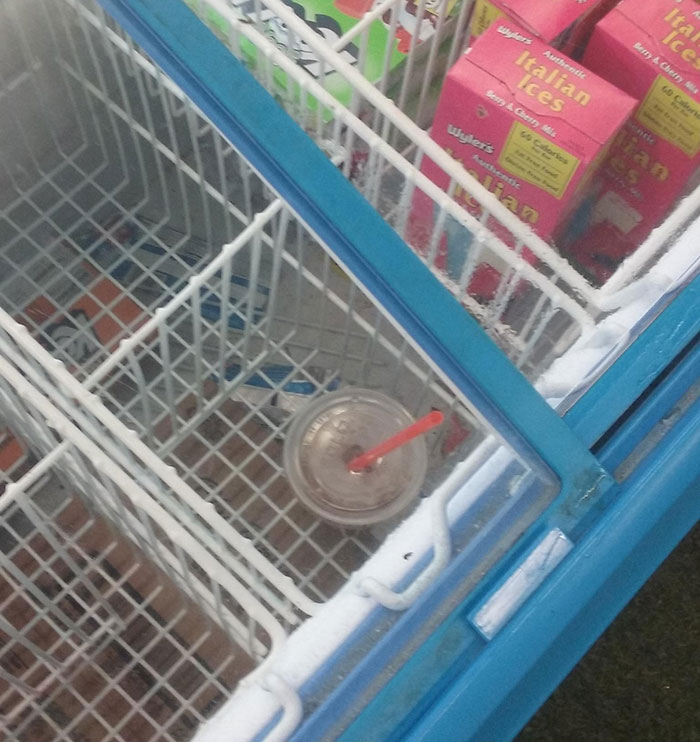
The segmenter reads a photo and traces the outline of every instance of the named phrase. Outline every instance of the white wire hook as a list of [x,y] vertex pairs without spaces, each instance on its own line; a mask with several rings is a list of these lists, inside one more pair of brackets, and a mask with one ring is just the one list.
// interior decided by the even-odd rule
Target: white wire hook
[[282,707],[282,715],[280,720],[265,738],[265,742],[287,742],[302,720],[303,714],[303,704],[297,691],[282,678],[279,674],[270,672],[264,678],[261,682],[261,687],[265,690],[274,694]]

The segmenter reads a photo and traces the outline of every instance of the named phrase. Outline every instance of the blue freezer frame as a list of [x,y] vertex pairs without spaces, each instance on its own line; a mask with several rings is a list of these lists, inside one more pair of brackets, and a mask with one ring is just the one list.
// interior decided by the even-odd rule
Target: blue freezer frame
[[[698,280],[685,289],[632,347],[562,420],[346,179],[181,0],[99,0],[104,7],[161,66],[344,264],[515,448],[556,475],[562,490],[550,508],[459,607],[436,622],[435,607],[458,588],[471,555],[457,557],[425,597],[407,611],[292,738],[298,742],[327,739],[369,740],[508,739],[513,735],[699,516],[700,457],[691,455],[700,445],[700,411],[697,402],[623,485],[615,485],[607,470],[604,450],[596,457],[589,449],[698,330],[697,308]],[[575,506],[583,501],[599,504],[579,530],[574,548],[493,640],[487,642],[471,623],[474,609],[556,521]],[[408,662],[392,680],[381,673],[401,652]],[[652,348],[659,363],[639,374],[645,347]],[[329,736],[346,717],[343,736]],[[640,423],[642,430],[652,422],[653,413]],[[409,639],[421,636],[421,642],[411,645]],[[370,620],[379,619],[382,608]]]

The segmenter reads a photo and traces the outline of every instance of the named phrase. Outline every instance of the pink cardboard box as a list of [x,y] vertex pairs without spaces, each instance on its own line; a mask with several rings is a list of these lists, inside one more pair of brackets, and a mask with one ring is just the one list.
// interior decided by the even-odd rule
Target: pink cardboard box
[[619,0],[476,0],[469,28],[469,46],[496,21],[517,24],[536,37],[571,56],[582,54],[587,40],[594,26]]
[[572,234],[580,238],[565,247],[572,260],[598,284],[607,280],[622,260],[634,251],[692,185],[700,165],[700,5],[694,0],[625,0],[597,25],[583,61],[589,68],[641,101],[639,106],[614,143],[596,186],[597,198],[580,210]]
[[[511,23],[494,23],[470,50],[458,60],[446,77],[431,133],[432,138],[508,208],[544,239],[551,241],[584,194],[591,175],[613,139],[633,109],[637,101]],[[427,157],[421,171],[444,190],[449,184],[449,176]],[[432,224],[432,207],[420,193],[414,203],[414,223]],[[453,198],[471,214],[480,217],[483,208],[469,193],[458,187]],[[451,246],[449,236],[443,248],[448,273],[456,273],[450,250],[466,251],[466,246]],[[512,236],[492,219],[488,226],[512,245]],[[471,287],[470,291],[489,297],[490,288]],[[530,253],[523,256],[534,262]]]

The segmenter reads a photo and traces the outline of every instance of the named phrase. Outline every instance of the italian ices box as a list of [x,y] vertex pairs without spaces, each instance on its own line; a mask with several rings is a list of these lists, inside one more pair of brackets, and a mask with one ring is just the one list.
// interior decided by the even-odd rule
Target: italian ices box
[[700,163],[700,5],[694,0],[624,0],[619,6],[595,27],[584,61],[588,67],[640,100],[639,106],[613,145],[598,183],[596,200],[582,208],[578,220],[578,231],[582,236],[568,248],[572,258],[598,283],[604,282],[624,258],[631,254],[660,222],[674,204],[694,184]]
[[[592,174],[613,139],[635,106],[635,100],[518,27],[508,23],[495,23],[484,33],[470,50],[457,61],[446,78],[431,134],[436,141],[507,208],[546,240],[554,239],[583,194]],[[431,180],[445,190],[450,178],[432,161],[425,159],[421,169]],[[476,217],[482,214],[481,206],[468,192],[458,187],[453,195],[456,201]],[[419,194],[414,205],[414,220],[430,220],[434,215],[425,212],[432,207]],[[450,251],[464,251],[464,246],[450,244],[448,238],[446,263],[455,266]],[[508,242],[512,237],[491,220],[489,226]]]
[[619,0],[476,0],[469,28],[469,42],[470,46],[494,21],[516,23],[531,34],[570,55],[578,51],[582,51],[586,41],[594,25]]

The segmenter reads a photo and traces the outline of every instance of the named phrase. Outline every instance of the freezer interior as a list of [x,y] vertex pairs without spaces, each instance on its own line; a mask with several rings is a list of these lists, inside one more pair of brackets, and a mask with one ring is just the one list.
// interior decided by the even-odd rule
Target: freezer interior
[[[1,0],[0,9],[0,400],[3,422],[0,557],[3,563],[0,671],[1,726],[11,739],[188,740],[237,691],[254,706],[247,720],[253,730],[282,707],[289,725],[300,714],[294,691],[275,663],[295,665],[300,685],[367,615],[372,598],[392,607],[392,585],[437,579],[446,552],[465,550],[487,531],[501,529],[489,563],[505,552],[557,496],[557,478],[514,432],[512,436],[462,393],[317,236],[150,57],[91,0]],[[653,239],[645,260],[618,279],[619,292],[595,290],[547,245],[534,245],[544,258],[536,268],[504,244],[423,179],[417,169],[428,137],[409,140],[414,120],[427,125],[435,91],[466,23],[469,2],[376,84],[362,77],[362,33],[327,52],[327,64],[358,93],[346,107],[327,91],[329,77],[299,62],[297,48],[270,43],[270,13],[289,14],[282,4],[259,9],[214,16],[201,3],[194,8],[207,19],[226,17],[232,25],[218,32],[247,65],[400,235],[411,241],[409,209],[416,188],[436,201],[437,229],[472,235],[476,248],[456,279],[434,267],[436,235],[422,258],[460,303],[552,403],[565,408],[693,272],[697,257],[677,248],[695,210],[691,198]],[[343,389],[379,391],[399,403],[413,419],[439,409],[446,422],[423,438],[427,465],[418,491],[407,506],[376,522],[348,525],[325,518],[300,500],[287,474],[283,457],[290,427],[309,405]],[[477,300],[468,291],[471,274],[486,257],[500,268],[498,287],[489,301]],[[309,49],[321,43],[307,27],[288,20]],[[426,69],[423,87],[414,90],[415,69]],[[401,114],[386,113],[391,95]]]

